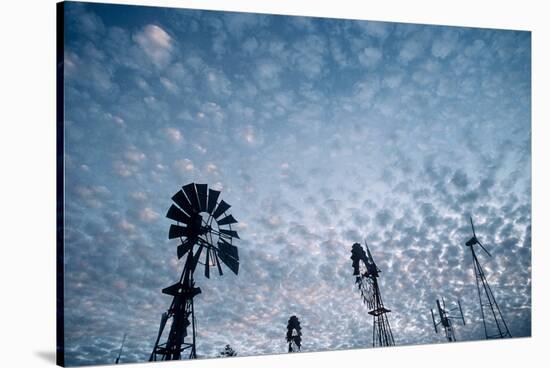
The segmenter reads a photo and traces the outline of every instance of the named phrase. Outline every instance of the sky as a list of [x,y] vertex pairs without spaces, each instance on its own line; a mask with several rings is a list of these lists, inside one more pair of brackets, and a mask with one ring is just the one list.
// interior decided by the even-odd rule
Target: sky
[[219,191],[238,221],[240,266],[238,277],[229,272],[206,279],[200,271],[194,279],[203,292],[195,298],[198,358],[216,357],[228,343],[241,355],[286,353],[286,326],[290,315],[298,315],[302,328],[302,351],[368,348],[372,346],[372,321],[356,287],[350,255],[352,243],[366,241],[381,272],[379,282],[396,345],[443,343],[444,335],[434,333],[430,312],[438,297],[450,304],[460,298],[467,323],[454,329],[458,341],[484,339],[471,256],[464,243],[472,236],[468,216],[473,216],[477,235],[493,257],[477,253],[513,337],[531,336],[531,36],[529,32],[348,20],[96,4],[65,3],[64,61],[65,111],[65,347],[67,365],[114,364],[123,334],[128,333],[121,363],[146,361],[153,348],[161,316],[172,300],[160,291],[178,280],[184,264],[176,258],[177,241],[167,239],[171,221],[165,217],[173,194],[188,182],[205,183]]

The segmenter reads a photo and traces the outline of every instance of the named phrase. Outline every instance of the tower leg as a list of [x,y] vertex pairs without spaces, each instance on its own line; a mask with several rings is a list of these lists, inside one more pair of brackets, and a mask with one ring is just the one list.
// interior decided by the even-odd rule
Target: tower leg
[[[166,315],[161,322],[161,326],[155,346],[149,361],[164,360],[179,360],[187,356],[187,360],[196,358],[195,337],[196,339],[194,308],[193,297],[200,293],[200,288],[195,288],[190,265],[193,258],[193,254],[190,250],[188,254],[187,260],[178,285],[179,290],[167,292],[169,295],[173,295],[172,303]],[[171,324],[169,333],[165,343],[159,344],[166,322],[171,319]],[[188,329],[190,326],[191,335],[188,340]],[[165,292],[169,288],[162,290]]]
[[[484,272],[479,262],[472,245],[471,250],[472,254],[477,287],[485,335],[486,339],[512,337],[510,332],[494,296],[485,276]],[[486,319],[492,317],[492,324]],[[491,313],[486,314],[486,309]]]
[[374,297],[373,299],[375,303],[374,309],[368,313],[373,315],[373,347],[380,346],[394,346],[395,344],[389,321],[387,314],[390,311],[384,307],[376,278],[373,278],[373,289]]

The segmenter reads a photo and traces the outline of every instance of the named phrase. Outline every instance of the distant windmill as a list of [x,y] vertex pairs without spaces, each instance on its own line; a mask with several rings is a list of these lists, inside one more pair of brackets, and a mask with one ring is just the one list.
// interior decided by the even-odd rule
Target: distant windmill
[[465,322],[461,305],[459,299],[457,302],[457,307],[450,309],[446,309],[445,302],[442,297],[442,304],[437,298],[436,302],[439,318],[439,322],[436,323],[436,321],[433,309],[431,309],[431,314],[434,327],[436,333],[438,333],[437,325],[441,325],[443,327],[447,341],[452,342],[456,341],[452,320],[454,319],[461,320],[464,326]]
[[472,256],[478,294],[481,309],[481,313],[486,339],[513,337],[512,336],[502,314],[489,285],[486,279],[485,274],[479,262],[474,247],[478,244],[488,256],[491,257],[491,255],[478,239],[476,235],[472,217],[470,217],[473,237],[466,242],[465,245],[470,248]]
[[392,311],[385,308],[383,303],[382,298],[378,284],[378,279],[380,271],[374,261],[367,244],[365,243],[367,254],[359,243],[353,243],[351,254],[352,264],[354,270],[353,275],[356,276],[356,283],[361,293],[363,301],[367,306],[369,310],[368,314],[373,315],[373,347],[380,346],[391,346],[395,345],[393,336],[387,314]]
[[115,361],[115,364],[119,364],[124,344],[127,335],[126,332],[123,336],[122,342],[120,347],[118,355]]
[[[208,189],[207,185],[190,183],[186,185],[171,198],[176,203],[171,205],[166,216],[177,223],[170,226],[169,239],[179,239],[181,243],[177,248],[177,256],[179,260],[186,255],[184,268],[179,281],[175,284],[162,290],[163,293],[173,297],[171,305],[167,312],[163,313],[157,338],[149,360],[178,360],[182,358],[184,351],[189,359],[196,358],[196,331],[193,298],[201,293],[201,288],[195,287],[194,278],[194,273],[198,264],[204,265],[204,276],[210,278],[210,267],[216,267],[220,275],[223,275],[221,261],[234,273],[238,275],[239,263],[238,248],[232,244],[233,238],[239,238],[238,233],[230,226],[238,222],[233,216],[227,212],[231,206],[222,200],[218,202],[220,192],[212,189]],[[165,343],[160,343],[165,326],[171,318],[171,327]],[[202,254],[204,261],[200,261]]]
[[302,335],[300,323],[297,317],[294,315],[290,317],[287,325],[287,329],[286,340],[289,344],[288,348],[288,352],[297,352],[301,350],[301,337]]

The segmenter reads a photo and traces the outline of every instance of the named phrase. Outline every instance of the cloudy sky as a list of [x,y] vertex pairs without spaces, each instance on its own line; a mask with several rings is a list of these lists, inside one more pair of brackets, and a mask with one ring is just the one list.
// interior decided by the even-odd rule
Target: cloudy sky
[[65,329],[66,361],[68,365],[113,363],[124,332],[128,334],[121,362],[146,361],[153,347],[161,314],[172,301],[159,290],[176,282],[184,265],[176,257],[177,242],[168,240],[169,219],[164,218],[174,192],[189,182],[206,183],[220,190],[239,222],[240,273],[205,279],[201,272],[195,278],[203,292],[195,300],[198,333],[197,350],[198,357],[214,357],[228,343],[241,355],[284,353],[287,319],[295,313],[302,323],[302,351],[371,347],[372,321],[355,286],[350,257],[351,244],[367,239],[381,273],[379,282],[397,345],[444,342],[444,336],[434,334],[430,313],[437,297],[462,301],[467,325],[455,328],[458,341],[484,339],[471,256],[463,243],[470,237],[469,215],[476,221],[478,236],[494,257],[478,254],[514,338],[531,335],[531,58],[530,33],[526,32],[184,10],[67,3],[65,51],[66,214],[65,235]]

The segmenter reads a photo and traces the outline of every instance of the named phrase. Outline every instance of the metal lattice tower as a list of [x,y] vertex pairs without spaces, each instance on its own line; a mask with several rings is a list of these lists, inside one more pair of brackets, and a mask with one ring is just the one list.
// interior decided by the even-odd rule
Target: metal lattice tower
[[[188,359],[192,359],[196,358],[196,353],[195,342],[196,336],[193,298],[197,295],[201,293],[201,289],[194,286],[192,272],[193,252],[190,251],[185,264],[184,270],[178,283],[162,290],[163,293],[174,296],[171,305],[167,312],[163,313],[157,338],[154,349],[150,357],[149,361],[164,360],[181,360],[183,355],[187,355]],[[159,344],[163,332],[168,320],[172,320],[170,329],[167,340],[164,344]],[[188,337],[188,328],[191,327],[191,335]]]
[[473,237],[464,244],[470,248],[472,256],[478,294],[485,335],[486,339],[505,338],[512,336],[505,321],[497,302],[486,278],[485,274],[474,249],[475,245],[479,245],[486,254],[490,257],[492,256],[483,245],[479,241],[476,235],[472,218],[470,216]]
[[[222,200],[218,202],[220,192],[212,189],[208,189],[206,184],[197,184],[191,183],[186,185],[172,197],[173,203],[165,216],[177,222],[170,226],[169,239],[178,239],[182,242],[177,247],[178,260],[186,256],[183,271],[177,283],[162,290],[163,293],[172,296],[172,302],[168,311],[162,314],[158,335],[149,360],[179,360],[185,357],[192,359],[196,358],[196,328],[193,298],[201,293],[201,288],[195,287],[194,274],[198,264],[204,265],[204,274],[206,278],[210,278],[210,267],[216,267],[221,277],[223,273],[221,265],[222,261],[233,273],[238,274],[239,264],[238,249],[232,243],[233,238],[239,238],[237,232],[231,229],[231,224],[237,223],[233,216],[227,212],[231,206]],[[170,329],[165,341],[161,343],[164,330],[169,321]],[[204,255],[202,263],[200,255]]]
[[439,322],[436,323],[436,321],[433,309],[431,309],[431,314],[434,327],[436,333],[438,333],[437,325],[441,325],[443,327],[447,341],[452,342],[456,341],[454,330],[453,319],[461,320],[464,326],[465,322],[460,301],[457,301],[457,307],[449,309],[446,309],[445,302],[442,297],[442,304],[437,298],[436,302],[439,318]]
[[367,244],[365,241],[366,253],[359,243],[352,244],[352,265],[354,269],[354,273],[363,301],[369,309],[368,314],[373,315],[373,347],[380,346],[394,346],[395,342],[387,314],[392,311],[384,307],[378,283],[378,279],[380,271],[374,261]]

